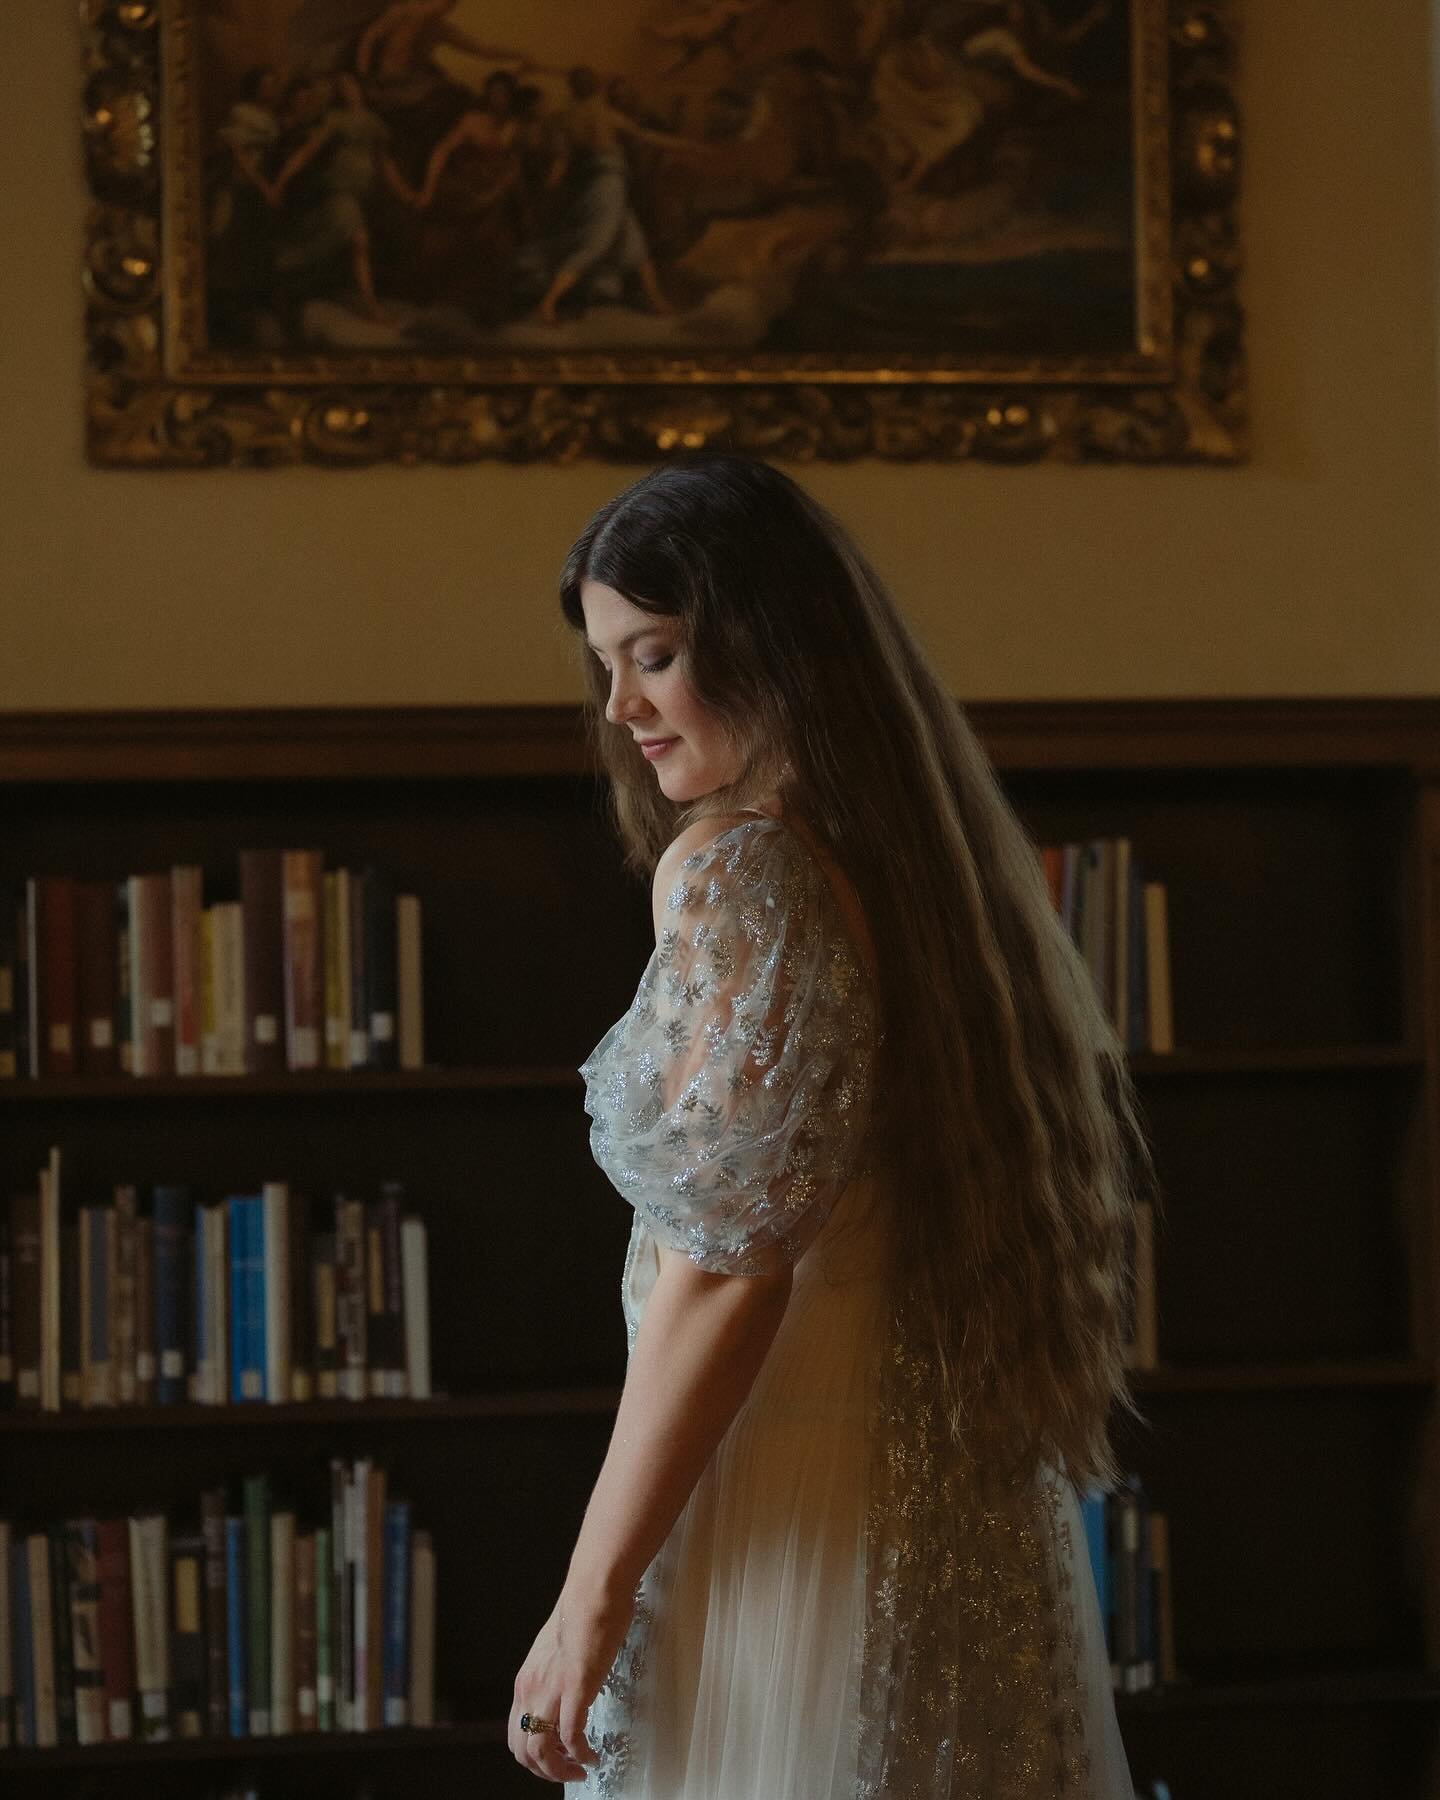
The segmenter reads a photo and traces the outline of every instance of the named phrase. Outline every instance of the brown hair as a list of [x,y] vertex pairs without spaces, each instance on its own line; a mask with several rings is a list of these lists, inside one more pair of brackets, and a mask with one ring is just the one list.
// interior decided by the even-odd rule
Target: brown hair
[[876,944],[883,1034],[877,1118],[895,1211],[893,1297],[940,1371],[950,1432],[964,1452],[1064,1464],[1075,1483],[1119,1481],[1107,1428],[1112,1405],[1144,1424],[1127,1384],[1123,1337],[1134,1290],[1127,1243],[1140,1190],[1159,1208],[1153,1169],[1124,1048],[1052,903],[1036,844],[1006,799],[987,755],[874,571],[838,522],[789,477],[757,459],[713,453],[673,460],[643,477],[596,512],[571,548],[559,585],[565,619],[583,631],[582,585],[588,578],[613,588],[642,610],[677,618],[685,677],[742,753],[737,781],[682,808],[666,799],[627,730],[606,723],[607,675],[587,654],[588,717],[628,862],[646,874],[689,820],[747,805],[778,788],[784,810],[799,812],[853,882]]

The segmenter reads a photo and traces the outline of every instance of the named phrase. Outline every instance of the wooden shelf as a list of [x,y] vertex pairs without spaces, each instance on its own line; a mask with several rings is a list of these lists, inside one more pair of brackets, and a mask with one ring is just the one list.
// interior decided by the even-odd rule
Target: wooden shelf
[[175,1076],[83,1075],[0,1082],[0,1101],[28,1104],[36,1101],[173,1099],[178,1098],[252,1097],[309,1099],[321,1094],[366,1096],[443,1094],[455,1092],[577,1090],[582,1086],[577,1067],[497,1065],[440,1069],[327,1071],[235,1076]]
[[69,1408],[58,1412],[14,1411],[0,1413],[0,1435],[51,1434],[209,1428],[222,1431],[343,1425],[408,1424],[441,1424],[480,1419],[613,1413],[619,1402],[620,1388],[611,1386],[521,1390],[417,1400],[400,1399],[338,1400],[283,1404],[235,1403],[218,1406],[186,1402],[168,1406]]
[[491,1719],[475,1722],[426,1728],[398,1727],[374,1731],[314,1731],[271,1736],[235,1738],[211,1736],[151,1743],[123,1742],[0,1750],[0,1768],[8,1772],[223,1761],[385,1753],[407,1753],[461,1749],[471,1746],[505,1745],[506,1721]]
[[1180,1683],[1150,1693],[1115,1695],[1117,1712],[1123,1716],[1216,1711],[1244,1708],[1281,1708],[1381,1704],[1440,1705],[1440,1673],[1402,1668],[1285,1676],[1232,1682]]
[[[0,1104],[79,1100],[136,1100],[226,1096],[305,1099],[318,1095],[349,1094],[370,1096],[509,1091],[578,1090],[582,1085],[577,1068],[548,1065],[493,1065],[474,1067],[304,1072],[233,1076],[175,1076],[81,1075],[0,1082]],[[1421,1071],[1425,1066],[1424,1050],[1407,1044],[1184,1050],[1166,1054],[1134,1053],[1129,1062],[1136,1077],[1395,1069]]]
[[1131,1370],[1133,1388],[1150,1393],[1201,1393],[1258,1390],[1397,1387],[1425,1391],[1435,1387],[1435,1369],[1415,1359],[1399,1358],[1318,1359],[1292,1362],[1183,1365]]

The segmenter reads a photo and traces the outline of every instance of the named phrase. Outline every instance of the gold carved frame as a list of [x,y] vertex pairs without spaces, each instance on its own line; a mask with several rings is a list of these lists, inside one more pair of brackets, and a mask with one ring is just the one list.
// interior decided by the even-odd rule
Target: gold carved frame
[[1247,455],[1237,219],[1239,152],[1234,23],[1228,0],[1133,0],[1138,345],[1127,354],[1087,359],[888,357],[846,355],[622,352],[497,357],[220,353],[205,344],[196,57],[196,0],[81,0],[85,37],[84,133],[90,194],[84,267],[87,307],[87,449],[93,463],[115,467],[247,466],[599,459],[648,463],[672,451],[719,444],[784,460],[843,459],[1230,463]]

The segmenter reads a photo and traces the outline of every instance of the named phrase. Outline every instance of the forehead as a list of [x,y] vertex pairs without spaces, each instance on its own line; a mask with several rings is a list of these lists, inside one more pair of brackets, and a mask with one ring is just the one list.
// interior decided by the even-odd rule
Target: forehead
[[638,635],[664,631],[673,622],[668,616],[649,613],[609,586],[588,579],[582,583],[580,598],[586,624],[586,637],[592,648],[605,651],[620,647],[626,641]]

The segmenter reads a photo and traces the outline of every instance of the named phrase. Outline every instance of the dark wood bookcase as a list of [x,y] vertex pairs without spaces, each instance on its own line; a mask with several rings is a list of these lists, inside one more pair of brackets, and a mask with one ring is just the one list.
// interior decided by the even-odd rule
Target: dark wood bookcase
[[[189,1517],[203,1486],[265,1468],[302,1511],[323,1516],[327,1456],[375,1455],[437,1546],[436,1728],[0,1752],[0,1784],[8,1795],[205,1796],[250,1768],[262,1796],[525,1795],[541,1791],[509,1759],[503,1725],[514,1671],[551,1602],[607,1439],[625,1359],[618,1285],[629,1214],[590,1161],[577,1065],[630,999],[650,946],[647,892],[622,867],[572,707],[7,715],[0,718],[0,878],[55,871],[99,878],[197,860],[221,898],[241,846],[320,846],[330,862],[382,862],[424,903],[426,1069],[253,1078],[85,1078],[0,1083],[0,1174],[7,1192],[31,1181],[52,1142],[64,1151],[65,1208],[109,1199],[115,1182],[185,1182],[205,1200],[281,1178],[321,1196],[399,1179],[429,1227],[433,1401],[0,1413],[0,1513],[28,1530],[52,1518],[163,1507]],[[1121,1433],[1118,1450],[1171,1520],[1177,1683],[1118,1703],[1136,1782],[1164,1777],[1174,1800],[1406,1799],[1440,1792],[1440,1474],[1434,1413],[1440,1176],[1440,700],[975,703],[968,712],[1037,844],[1123,835],[1168,896],[1176,1052],[1133,1059],[1163,1189],[1156,1253],[1161,1367],[1135,1376],[1148,1427]]]

